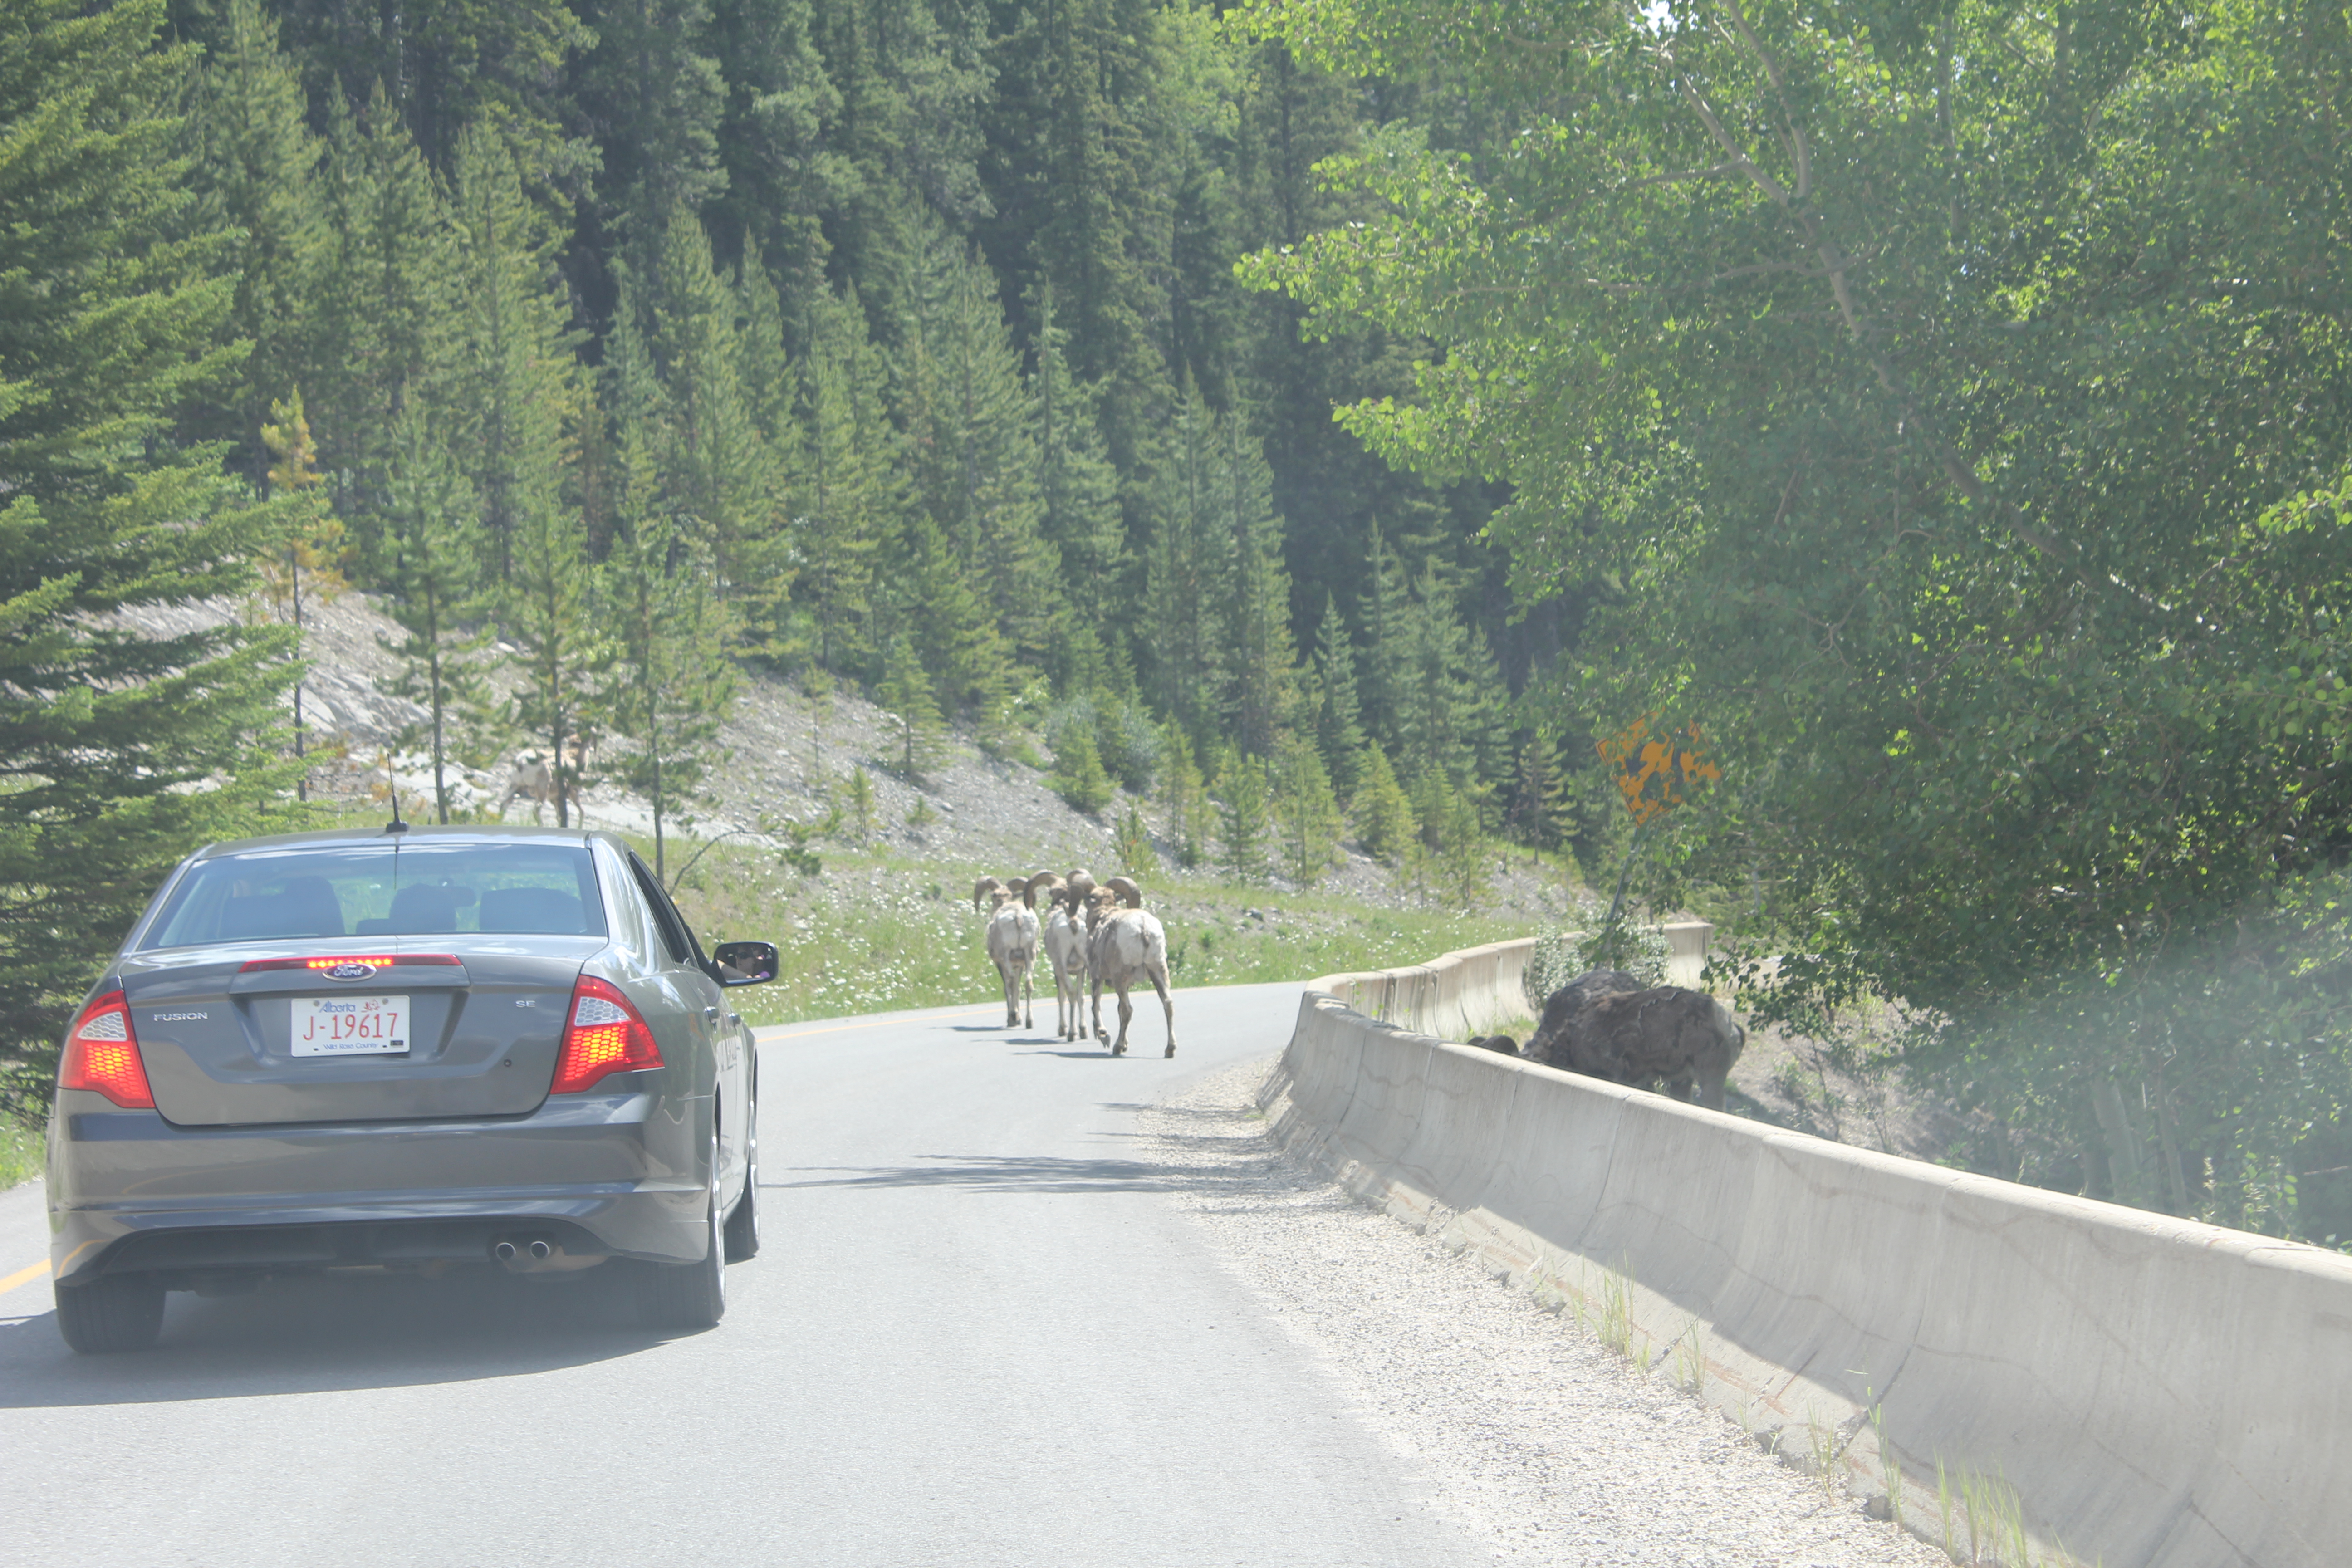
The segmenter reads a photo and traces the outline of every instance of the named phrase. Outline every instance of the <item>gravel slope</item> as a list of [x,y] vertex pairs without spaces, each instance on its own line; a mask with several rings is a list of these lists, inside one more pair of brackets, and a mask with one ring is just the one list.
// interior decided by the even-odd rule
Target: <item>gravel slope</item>
[[1171,1198],[1208,1233],[1214,1251],[1346,1391],[1363,1416],[1426,1476],[1433,1508],[1487,1543],[1501,1562],[1597,1568],[1848,1568],[1867,1563],[1948,1568],[1944,1555],[1768,1457],[1715,1412],[1633,1368],[1521,1291],[1498,1284],[1476,1263],[1364,1205],[1276,1146],[1252,1101],[1271,1064],[1262,1061],[1219,1072],[1144,1114],[1147,1156],[1216,1178],[1188,1183]]

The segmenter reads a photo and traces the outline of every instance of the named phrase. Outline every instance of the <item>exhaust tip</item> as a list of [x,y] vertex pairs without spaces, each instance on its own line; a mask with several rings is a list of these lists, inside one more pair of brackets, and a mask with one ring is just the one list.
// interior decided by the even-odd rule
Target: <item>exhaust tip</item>
[[518,1258],[518,1249],[512,1241],[501,1240],[495,1244],[492,1249],[494,1257],[502,1262],[512,1262]]
[[544,1260],[551,1255],[552,1249],[549,1242],[543,1239],[533,1239],[528,1247],[533,1259]]

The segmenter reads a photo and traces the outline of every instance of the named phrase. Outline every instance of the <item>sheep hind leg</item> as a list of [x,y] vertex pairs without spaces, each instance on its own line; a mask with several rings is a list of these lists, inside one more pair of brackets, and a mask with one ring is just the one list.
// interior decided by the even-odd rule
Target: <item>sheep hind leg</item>
[[1129,1033],[1134,1009],[1129,994],[1128,984],[1122,982],[1117,985],[1119,1028],[1118,1039],[1113,1047],[1113,1055],[1124,1055],[1127,1049]]
[[1163,1054],[1165,1058],[1172,1058],[1176,1053],[1176,1041],[1174,1033],[1172,1000],[1164,969],[1155,967],[1147,972],[1162,1005],[1168,1031],[1166,1048]]

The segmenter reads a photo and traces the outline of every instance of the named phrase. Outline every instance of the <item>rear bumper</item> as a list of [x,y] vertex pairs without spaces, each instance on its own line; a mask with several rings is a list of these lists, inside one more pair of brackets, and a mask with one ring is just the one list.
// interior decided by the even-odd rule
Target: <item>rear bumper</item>
[[498,1240],[545,1238],[572,1257],[620,1256],[669,1262],[698,1260],[708,1240],[706,1159],[708,1100],[677,1103],[647,1092],[563,1097],[524,1117],[484,1121],[209,1128],[177,1128],[152,1111],[121,1111],[93,1093],[61,1092],[50,1129],[48,1197],[54,1277],[69,1284],[107,1273],[145,1272],[174,1277],[233,1270],[290,1271],[343,1265],[488,1259]]

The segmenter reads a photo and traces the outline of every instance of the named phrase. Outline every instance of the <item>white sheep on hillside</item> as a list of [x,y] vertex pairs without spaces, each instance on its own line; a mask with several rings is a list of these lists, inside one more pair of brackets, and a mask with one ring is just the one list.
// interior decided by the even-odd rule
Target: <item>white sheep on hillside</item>
[[[993,903],[986,929],[986,948],[1003,980],[1007,1011],[1007,1027],[1034,1027],[1031,973],[1038,944],[1039,924],[1036,915],[1021,901],[1017,892],[1000,888],[992,894]],[[1025,1006],[1031,1015],[1023,1016]]]
[[[1121,889],[1106,885],[1094,890],[1088,905],[1089,931],[1087,948],[1095,1034],[1098,1041],[1109,1045],[1113,1056],[1125,1054],[1133,1008],[1129,994],[1131,987],[1148,979],[1162,1003],[1169,1032],[1164,1056],[1173,1058],[1176,1049],[1164,929],[1159,920],[1140,908],[1140,891],[1124,879],[1113,879],[1127,885]],[[1107,982],[1117,991],[1119,1032],[1115,1043],[1101,1024],[1100,995]],[[1131,907],[1118,908],[1122,893],[1131,894]]]

